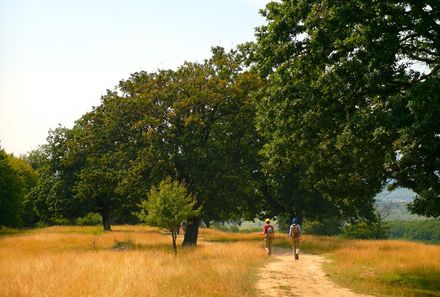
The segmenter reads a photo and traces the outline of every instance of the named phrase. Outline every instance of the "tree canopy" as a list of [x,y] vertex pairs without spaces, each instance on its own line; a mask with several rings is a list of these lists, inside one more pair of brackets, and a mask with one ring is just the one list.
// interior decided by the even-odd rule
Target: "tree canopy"
[[[202,218],[208,225],[211,220],[226,220],[231,218],[254,217],[258,209],[255,176],[259,166],[257,153],[260,147],[255,126],[255,106],[250,93],[262,85],[256,72],[246,68],[243,64],[243,51],[237,50],[226,52],[221,48],[214,48],[211,58],[202,63],[186,63],[176,70],[160,70],[153,73],[141,72],[132,74],[129,79],[121,81],[114,91],[109,91],[102,98],[102,103],[77,121],[72,129],[59,128],[51,132],[47,145],[43,147],[49,161],[45,167],[47,186],[41,182],[39,196],[46,209],[62,215],[76,216],[91,211],[100,213],[103,218],[104,229],[110,229],[110,217],[124,216],[126,220],[141,199],[145,197],[149,189],[168,176],[187,185],[189,192],[197,196],[197,206],[204,206],[200,216],[189,222],[186,242],[191,244],[196,242],[199,223]],[[75,211],[69,209],[70,205],[78,205]]]
[[391,178],[395,186],[409,187],[419,195],[412,205],[413,211],[426,216],[439,216],[439,145],[440,141],[438,120],[433,115],[438,113],[439,99],[439,3],[435,1],[334,1],[285,0],[269,3],[263,13],[268,23],[257,29],[257,40],[254,58],[262,76],[267,80],[267,87],[261,90],[258,103],[258,124],[265,138],[264,153],[267,159],[266,168],[273,172],[281,168],[286,172],[294,171],[302,173],[301,183],[319,193],[342,213],[352,209],[363,209],[362,204],[371,209],[372,199]]
[[4,150],[0,148],[0,218],[0,229],[2,225],[13,227],[19,226],[23,223],[20,216],[23,208],[23,189],[22,191],[20,180],[9,162],[8,157]]
[[[104,230],[110,230],[112,223],[138,221],[134,215],[143,199],[166,178],[185,185],[189,195],[195,197],[195,208],[203,207],[200,213],[188,220],[184,244],[196,244],[200,223],[267,216],[289,219],[292,215],[317,221],[370,221],[375,219],[374,196],[386,186],[411,188],[418,195],[410,207],[413,212],[430,217],[440,217],[440,95],[439,60],[440,4],[433,0],[376,1],[370,0],[332,1],[300,0],[282,0],[269,3],[262,13],[268,22],[256,30],[257,42],[244,44],[228,52],[220,47],[213,48],[211,57],[200,63],[186,62],[177,69],[135,73],[102,96],[101,104],[82,116],[71,129],[59,127],[49,132],[48,142],[26,158],[38,173],[39,182],[32,192],[37,213],[46,222],[65,222],[90,213],[100,213]],[[5,177],[9,167],[1,165]]]
[[33,226],[38,220],[38,219],[34,211],[34,201],[31,192],[37,182],[37,175],[30,165],[22,158],[16,157],[13,155],[8,155],[0,146],[0,221],[0,228],[2,225],[10,227]]

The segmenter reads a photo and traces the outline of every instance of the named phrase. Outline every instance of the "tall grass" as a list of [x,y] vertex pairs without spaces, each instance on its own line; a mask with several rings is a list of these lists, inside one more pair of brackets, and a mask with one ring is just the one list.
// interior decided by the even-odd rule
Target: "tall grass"
[[[179,249],[177,258],[173,254],[170,235],[162,233],[159,229],[137,226],[116,226],[112,232],[102,232],[100,227],[53,227],[0,236],[0,297],[13,296],[17,297],[92,296],[108,296],[112,297],[127,296],[255,296],[254,285],[256,268],[262,266],[267,259],[262,247],[263,237],[257,233],[227,233],[210,229],[201,229],[198,249]],[[400,241],[364,241],[304,235],[301,251],[324,255],[332,260],[324,266],[327,273],[343,286],[365,293],[381,296],[403,296],[407,297],[440,296],[440,246]],[[276,246],[289,247],[287,235],[278,233],[274,242]]]
[[[253,278],[257,267],[265,261],[264,252],[261,247],[252,243],[236,242],[217,244],[201,242],[197,249],[180,249],[177,258],[173,255],[170,236],[152,228],[120,226],[114,228],[113,232],[101,233],[96,228],[74,227],[53,227],[24,234],[0,238],[0,297],[21,296],[31,297],[74,296],[234,296],[254,296],[253,285]],[[115,249],[118,243],[133,242],[126,250]]]
[[[440,296],[440,246],[412,242],[384,240],[380,241],[368,240],[350,240],[334,237],[304,235],[301,245],[301,250],[308,253],[323,255],[331,259],[324,267],[332,279],[338,282],[343,286],[365,294],[372,294],[378,296],[398,296],[407,297]],[[258,233],[250,234],[235,234],[221,233],[210,230],[205,232],[205,236],[208,240],[224,242],[237,241],[244,241],[248,242],[262,240]],[[290,248],[287,235],[278,233],[274,244],[279,247]]]
[[409,297],[420,296],[440,296],[440,246],[400,241],[340,241],[333,247],[330,257],[333,261],[329,262],[325,268],[328,274],[343,285],[365,293],[381,296],[405,296]]

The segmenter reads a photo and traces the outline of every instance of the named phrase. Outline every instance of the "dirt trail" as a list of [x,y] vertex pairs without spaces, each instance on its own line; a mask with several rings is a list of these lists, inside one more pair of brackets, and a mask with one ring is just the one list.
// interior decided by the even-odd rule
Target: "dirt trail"
[[295,261],[291,251],[286,249],[275,249],[272,256],[274,261],[272,261],[265,266],[259,269],[258,276],[257,289],[262,296],[267,297],[291,297],[295,296],[310,297],[317,297],[321,296],[332,297],[373,297],[368,295],[361,295],[354,293],[348,289],[339,286],[331,281],[322,268],[322,264],[326,261],[323,257],[314,255],[301,254],[299,260]]

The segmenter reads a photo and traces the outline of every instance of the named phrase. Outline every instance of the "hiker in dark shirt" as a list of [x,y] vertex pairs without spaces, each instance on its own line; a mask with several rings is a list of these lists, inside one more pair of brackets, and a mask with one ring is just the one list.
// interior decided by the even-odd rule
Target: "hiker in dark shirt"
[[297,218],[293,218],[292,220],[292,224],[290,225],[289,234],[289,238],[293,248],[293,252],[294,254],[295,260],[299,260],[299,253],[300,245],[302,234],[301,226],[299,224]]

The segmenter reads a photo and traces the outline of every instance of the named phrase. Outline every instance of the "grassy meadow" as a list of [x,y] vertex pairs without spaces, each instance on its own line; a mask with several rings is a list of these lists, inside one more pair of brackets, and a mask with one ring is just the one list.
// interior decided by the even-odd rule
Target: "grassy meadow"
[[[378,296],[409,297],[431,297],[440,296],[440,246],[414,242],[391,240],[349,240],[341,238],[305,235],[303,239],[302,250],[306,252],[325,256],[329,261],[325,264],[324,269],[331,278],[342,286],[350,288],[356,292]],[[280,242],[281,245],[288,247],[287,242]]]
[[132,226],[116,226],[112,232],[101,233],[99,228],[91,227],[53,227],[36,230],[19,235],[9,235],[0,237],[0,297],[21,296],[25,297],[80,296],[115,296],[255,296],[253,285],[256,269],[266,259],[260,246],[252,243],[238,242],[227,244],[212,244],[201,241],[197,249],[179,249],[177,257],[174,256],[171,245],[171,236],[152,228]]
[[342,245],[331,253],[330,257],[333,261],[329,262],[326,266],[327,273],[343,286],[350,287],[358,291],[372,294],[376,296],[440,296],[440,246],[411,242],[391,241],[357,241]]
[[[254,285],[257,269],[269,260],[264,253],[261,237],[255,233],[227,233],[211,229],[201,229],[198,248],[179,248],[177,257],[172,253],[171,236],[155,228],[136,226],[114,226],[112,232],[102,232],[100,227],[52,227],[21,232],[4,232],[0,239],[0,297],[105,296],[250,296],[256,296]],[[329,276],[342,285],[360,292],[381,296],[440,296],[440,246],[400,241],[356,241],[327,237],[303,236],[302,251],[323,255],[331,260],[324,267]],[[286,235],[278,235],[275,244],[281,247],[289,247]]]

